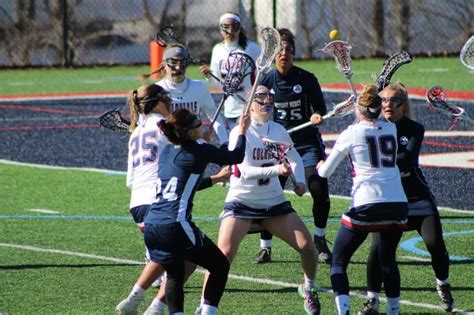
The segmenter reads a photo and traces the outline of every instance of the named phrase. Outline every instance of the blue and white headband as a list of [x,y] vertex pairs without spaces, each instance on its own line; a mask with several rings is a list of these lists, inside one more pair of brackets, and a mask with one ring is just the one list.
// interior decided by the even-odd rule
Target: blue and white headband
[[222,24],[224,20],[228,19],[232,19],[238,22],[239,23],[241,22],[240,17],[238,15],[231,13],[225,13],[220,17],[219,24]]

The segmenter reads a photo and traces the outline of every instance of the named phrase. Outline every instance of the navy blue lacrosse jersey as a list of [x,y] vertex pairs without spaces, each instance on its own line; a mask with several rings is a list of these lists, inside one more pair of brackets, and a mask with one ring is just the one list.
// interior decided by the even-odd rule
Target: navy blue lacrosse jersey
[[[313,74],[298,67],[293,66],[287,75],[283,76],[274,68],[262,78],[261,84],[269,88],[274,94],[275,107],[274,116],[274,121],[279,123],[287,129],[300,125],[309,121],[312,113],[326,114],[326,106],[318,80]],[[292,133],[291,136],[297,150],[312,146],[316,146],[324,152],[321,136],[317,127],[308,127]]]
[[424,127],[420,124],[408,118],[404,117],[396,124],[397,130],[398,147],[397,156],[397,165],[400,170],[403,188],[409,202],[413,202],[419,200],[430,200],[434,202],[434,198],[426,180],[419,165],[419,155],[424,136]]
[[191,221],[191,213],[193,205],[193,199],[195,192],[200,188],[203,174],[208,163],[214,163],[224,165],[240,164],[244,159],[246,136],[240,135],[237,141],[236,148],[232,151],[228,151],[227,148],[219,148],[205,143],[201,144],[194,141],[186,141],[180,146],[169,144],[164,148],[159,161],[156,202],[151,206],[145,219],[145,224],[168,224],[183,221]]

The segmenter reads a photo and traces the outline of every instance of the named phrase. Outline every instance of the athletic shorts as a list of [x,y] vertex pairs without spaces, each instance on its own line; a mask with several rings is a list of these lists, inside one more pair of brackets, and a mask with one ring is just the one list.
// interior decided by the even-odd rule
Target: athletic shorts
[[145,224],[144,236],[145,244],[149,252],[151,260],[156,263],[165,264],[183,260],[190,250],[197,247],[203,247],[204,240],[208,237],[198,229],[193,222],[184,221],[168,224]]
[[416,201],[410,202],[408,204],[408,216],[427,216],[436,214],[438,211],[436,206],[432,201],[428,200],[420,200]]
[[341,223],[349,229],[372,232],[377,232],[381,231],[406,229],[408,209],[407,203],[401,202],[388,202],[386,203],[374,203],[352,208],[341,216]]
[[226,202],[224,206],[224,211],[221,213],[220,218],[223,219],[230,217],[236,218],[247,219],[263,219],[286,214],[296,211],[292,207],[290,201],[285,201],[285,202],[266,208],[261,209],[253,208],[247,206],[241,203],[237,202]]
[[147,214],[151,205],[142,205],[140,206],[134,207],[130,209],[131,214],[134,220],[134,221],[142,232],[144,231],[144,221]]

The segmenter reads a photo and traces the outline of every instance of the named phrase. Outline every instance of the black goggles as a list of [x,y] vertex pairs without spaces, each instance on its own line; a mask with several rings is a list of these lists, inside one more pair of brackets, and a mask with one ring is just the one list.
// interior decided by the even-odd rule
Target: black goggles
[[189,60],[185,59],[179,59],[171,58],[166,60],[165,61],[166,65],[172,68],[175,68],[179,66],[179,67],[184,68],[188,66],[189,64]]
[[260,105],[264,105],[269,103],[272,104],[273,104],[273,102],[274,98],[272,94],[263,93],[259,93],[254,95],[254,102],[255,102]]
[[290,54],[294,54],[295,50],[294,46],[288,43],[282,43],[280,49],[279,53],[285,52],[289,52]]
[[234,22],[236,23],[229,23],[231,24],[223,23],[222,23],[219,25],[221,30],[226,31],[232,31],[234,32],[239,30],[240,28],[240,23],[238,22]]
[[382,104],[383,103],[390,103],[396,108],[402,105],[403,105],[404,102],[402,101],[404,100],[399,97],[381,97]]

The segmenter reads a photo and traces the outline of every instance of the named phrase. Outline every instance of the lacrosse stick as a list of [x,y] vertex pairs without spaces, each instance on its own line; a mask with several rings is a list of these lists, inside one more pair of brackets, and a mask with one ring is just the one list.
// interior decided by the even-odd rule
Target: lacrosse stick
[[211,129],[218,116],[222,108],[224,103],[228,96],[233,95],[236,91],[241,85],[245,77],[251,74],[255,71],[255,64],[253,60],[250,56],[245,53],[241,52],[232,52],[228,56],[224,66],[227,71],[227,73],[222,83],[223,87],[224,95],[212,119],[210,125]]
[[[333,104],[333,109],[327,113],[327,114],[322,117],[324,120],[330,118],[335,117],[342,117],[352,113],[354,110],[356,98],[355,96],[351,95],[348,99],[344,101],[337,104]],[[294,132],[305,128],[312,125],[311,121],[308,122],[303,124],[295,127],[288,130],[289,135],[290,134]]]
[[463,65],[470,69],[470,70],[474,71],[474,36],[471,36],[471,37],[464,45],[460,53],[460,59]]
[[259,83],[260,76],[264,71],[270,67],[273,61],[280,50],[281,46],[280,41],[280,36],[277,30],[271,27],[265,27],[259,32],[259,36],[262,42],[262,51],[257,59],[256,64],[257,71],[255,81],[251,91],[244,111],[244,115],[248,115],[253,98],[257,87]]
[[463,120],[468,122],[474,125],[474,120],[470,117],[468,115],[463,108],[456,106],[448,104],[446,95],[442,87],[438,86],[434,86],[426,92],[426,97],[429,107],[435,110],[438,110],[451,118],[452,123],[448,130],[452,130],[458,123],[459,121]]
[[[276,159],[280,162],[280,164],[285,162],[289,164],[290,164],[286,157],[287,152],[293,147],[293,143],[283,142],[284,141],[279,142],[265,137],[261,139],[265,147],[265,150],[268,152]],[[298,183],[294,174],[293,172],[289,177],[294,187],[297,187]]]
[[173,43],[177,43],[178,42],[173,25],[171,23],[171,25],[160,28],[158,32],[156,33],[155,38],[156,43],[162,47],[165,48],[171,44]]
[[329,54],[333,56],[336,62],[336,66],[338,70],[344,75],[348,82],[352,90],[353,95],[357,96],[357,92],[355,87],[351,79],[353,74],[352,71],[352,63],[350,55],[350,51],[352,47],[351,45],[344,41],[338,40],[329,42],[323,49],[319,49],[323,52]]
[[121,114],[119,110],[116,109],[105,112],[99,118],[99,122],[100,126],[111,130],[114,131],[126,133],[129,133],[130,123],[130,121],[126,120]]
[[412,62],[412,56],[408,52],[404,51],[400,51],[400,52],[393,54],[384,62],[383,67],[381,71],[378,76],[374,78],[375,84],[377,85],[378,91],[382,91],[390,82],[391,78],[396,71],[403,65]]

